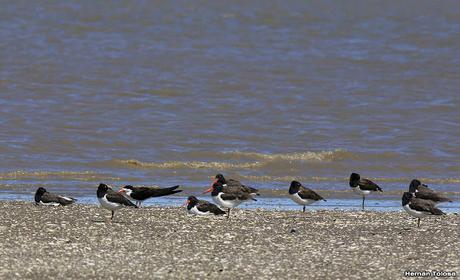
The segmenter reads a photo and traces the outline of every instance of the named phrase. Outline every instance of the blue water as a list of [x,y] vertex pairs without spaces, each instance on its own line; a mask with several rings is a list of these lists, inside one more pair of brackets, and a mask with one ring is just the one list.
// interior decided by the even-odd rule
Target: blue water
[[213,1],[187,2],[175,1],[97,2],[86,0],[75,2],[48,2],[5,0],[0,10],[2,66],[0,70],[0,188],[5,196],[34,191],[39,186],[62,193],[74,193],[82,195],[102,182],[119,186],[124,184],[199,187],[208,185],[214,175],[220,173],[261,189],[285,189],[291,180],[296,179],[316,190],[349,191],[346,181],[351,172],[357,172],[395,193],[406,189],[411,179],[418,178],[438,191],[459,194],[460,175],[460,67],[460,1],[387,1],[375,3],[359,1],[249,1]]
[[[302,207],[294,203],[291,199],[284,197],[258,197],[256,201],[241,204],[238,208],[247,209],[285,210],[297,210],[302,211]],[[329,199],[326,201],[321,201],[311,205],[307,206],[308,211],[327,210],[334,210],[357,211],[361,211],[361,197],[354,199]],[[392,199],[375,199],[368,197],[365,202],[365,206],[366,210],[383,212],[392,211],[403,211],[400,201]],[[144,207],[183,207],[187,197],[175,196],[167,196],[147,200],[141,205]],[[33,202],[33,193],[12,194],[2,191],[0,193],[0,200],[25,201]],[[460,197],[454,197],[455,201],[451,203],[444,203],[439,205],[440,209],[447,213],[460,213]],[[95,195],[85,195],[83,196],[73,196],[77,199],[77,203],[100,205]],[[212,201],[211,197],[207,196],[201,196],[197,193],[190,193],[201,199]]]

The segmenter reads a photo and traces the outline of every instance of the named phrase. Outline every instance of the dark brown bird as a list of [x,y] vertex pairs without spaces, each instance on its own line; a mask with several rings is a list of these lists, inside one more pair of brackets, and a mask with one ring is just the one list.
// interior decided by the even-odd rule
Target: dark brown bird
[[135,200],[138,207],[140,207],[142,202],[147,199],[154,197],[159,197],[173,194],[178,193],[183,191],[181,190],[176,190],[179,186],[179,185],[171,187],[166,188],[146,187],[134,187],[130,185],[126,185],[128,186],[123,187],[119,192],[131,199]]
[[188,212],[191,214],[200,215],[207,215],[211,214],[218,215],[222,215],[226,213],[226,212],[221,209],[216,205],[207,201],[198,199],[194,196],[189,196],[186,202]]
[[228,209],[227,218],[229,218],[231,209],[236,207],[243,202],[252,200],[257,201],[253,196],[253,193],[247,192],[240,188],[229,187],[228,185],[223,185],[219,182],[215,182],[212,187],[203,193],[213,192],[211,194],[214,201],[216,203],[222,207]]
[[364,207],[365,195],[369,194],[372,192],[378,191],[382,192],[382,189],[375,183],[368,179],[362,178],[361,178],[359,174],[353,172],[350,176],[349,184],[352,189],[356,192],[362,195],[363,199],[362,204],[362,208],[364,211]]
[[420,228],[420,218],[430,215],[444,215],[445,213],[440,210],[441,209],[436,208],[436,204],[432,201],[418,198],[414,197],[413,193],[405,192],[402,197],[402,205],[404,210],[412,216],[418,218],[417,225]]
[[259,195],[257,189],[255,188],[244,185],[239,181],[231,179],[227,179],[221,174],[217,174],[214,181],[212,182],[211,187],[211,189],[213,185],[218,182],[229,192],[240,192],[240,191],[249,193],[253,195],[254,196]]
[[297,181],[292,181],[289,189],[289,193],[292,200],[297,203],[301,205],[303,205],[303,212],[305,212],[305,208],[307,204],[308,205],[321,200],[327,201],[325,199],[318,194],[312,190],[303,186],[302,185],[302,184]]
[[409,192],[415,194],[415,197],[418,198],[434,201],[436,204],[443,202],[451,202],[453,201],[443,195],[431,189],[426,185],[422,184],[419,180],[415,179],[411,181],[409,188]]
[[36,192],[34,197],[35,201],[36,204],[56,206],[63,205],[61,206],[69,205],[77,201],[73,198],[65,196],[62,196],[54,194],[47,192],[45,188],[41,187],[39,187]]

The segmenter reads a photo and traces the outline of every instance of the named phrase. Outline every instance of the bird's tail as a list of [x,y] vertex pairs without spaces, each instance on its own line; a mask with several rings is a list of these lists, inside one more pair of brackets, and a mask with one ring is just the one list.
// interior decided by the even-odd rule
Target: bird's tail
[[216,210],[215,208],[213,212],[214,214],[215,215],[222,215],[226,214],[226,211],[223,210],[217,207],[216,206]]
[[439,209],[438,208],[434,208],[433,210],[432,208],[432,214],[435,215],[444,215],[447,213],[445,213]]
[[181,192],[184,190],[176,190],[181,186],[177,185],[172,187],[166,188],[156,189],[154,194],[153,197],[157,197],[169,195]]

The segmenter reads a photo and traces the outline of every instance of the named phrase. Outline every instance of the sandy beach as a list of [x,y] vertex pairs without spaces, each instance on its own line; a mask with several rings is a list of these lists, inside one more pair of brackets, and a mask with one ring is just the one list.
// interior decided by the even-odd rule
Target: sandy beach
[[114,222],[108,221],[110,212],[95,205],[74,205],[67,207],[51,207],[37,206],[29,202],[0,202],[0,209],[4,216],[0,221],[1,246],[0,257],[0,278],[59,279],[65,278],[80,279],[106,278],[111,279],[127,278],[146,279],[150,278],[203,279],[223,278],[262,279],[304,279],[323,278],[360,279],[364,278],[391,279],[403,278],[406,270],[417,271],[436,270],[460,272],[460,249],[459,234],[460,216],[455,214],[422,220],[421,228],[416,228],[416,222],[405,213],[393,212],[384,213],[370,212],[317,211],[304,213],[290,211],[234,210],[229,221],[224,217],[197,217],[187,215],[184,208],[169,208],[149,207],[138,209],[122,209],[116,213]]

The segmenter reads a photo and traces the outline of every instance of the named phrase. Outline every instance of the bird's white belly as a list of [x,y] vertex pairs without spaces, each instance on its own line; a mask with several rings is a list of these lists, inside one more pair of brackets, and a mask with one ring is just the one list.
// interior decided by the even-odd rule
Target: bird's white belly
[[99,201],[102,207],[107,209],[110,210],[116,210],[123,207],[122,206],[122,205],[117,203],[111,202],[106,199],[106,195],[105,194],[102,198],[98,198]]
[[429,215],[428,213],[415,210],[410,208],[408,203],[407,205],[403,206],[404,210],[412,216],[414,217],[421,218]]
[[61,205],[57,202],[53,202],[45,203],[41,201],[40,202],[39,204],[41,205],[48,206],[59,206]]
[[315,200],[307,199],[303,199],[300,197],[298,193],[296,193],[291,195],[290,194],[291,199],[295,202],[301,205],[307,205],[311,204],[315,202]]
[[208,211],[206,212],[202,212],[198,210],[196,206],[193,207],[189,210],[188,211],[189,214],[200,215],[208,215],[212,213]]
[[352,190],[359,194],[363,195],[367,195],[371,193],[371,191],[369,190],[361,190],[359,187],[359,186],[351,189],[354,189]]
[[215,203],[216,203],[219,205],[224,208],[233,208],[238,206],[238,205],[242,203],[242,201],[237,199],[233,200],[223,200],[220,196],[224,193],[220,193],[216,196],[214,196],[212,197]]

